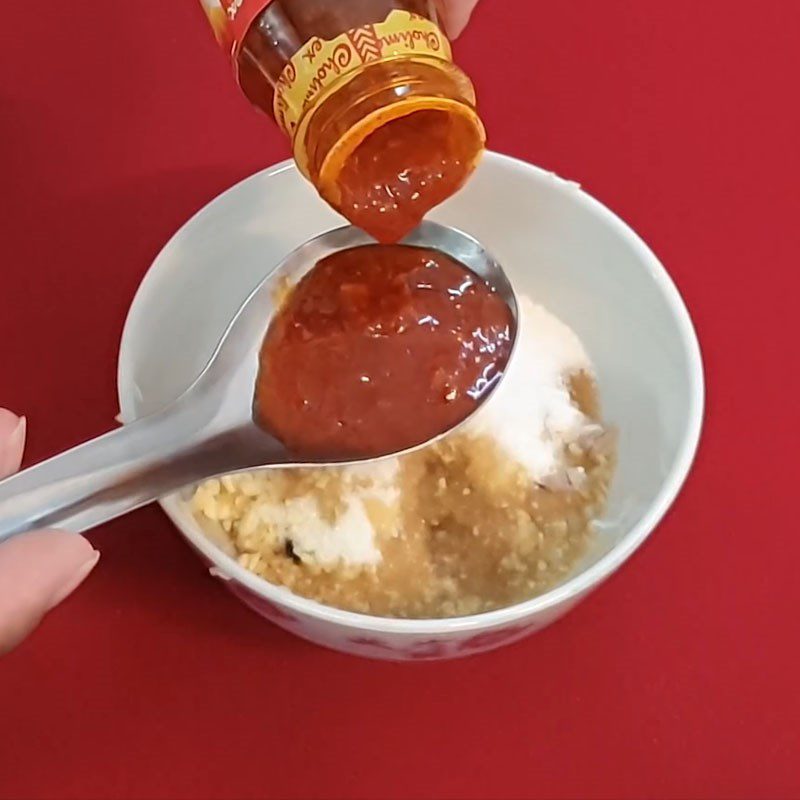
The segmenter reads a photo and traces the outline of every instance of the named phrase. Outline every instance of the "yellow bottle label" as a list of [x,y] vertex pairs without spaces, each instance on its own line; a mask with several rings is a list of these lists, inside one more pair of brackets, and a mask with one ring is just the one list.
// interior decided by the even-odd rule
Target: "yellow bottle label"
[[285,67],[275,88],[274,110],[276,121],[291,139],[302,116],[331,86],[357,72],[365,65],[410,55],[432,57],[447,61],[452,61],[451,44],[435,23],[421,16],[406,11],[396,10],[391,12],[384,22],[367,25],[349,31],[331,40],[325,40],[315,37],[306,42]]

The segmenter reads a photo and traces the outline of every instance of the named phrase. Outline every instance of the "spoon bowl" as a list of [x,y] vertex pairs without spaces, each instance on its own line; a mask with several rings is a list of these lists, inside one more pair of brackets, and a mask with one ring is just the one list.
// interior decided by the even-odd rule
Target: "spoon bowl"
[[[237,311],[204,370],[187,391],[166,408],[0,481],[0,540],[34,528],[55,527],[81,532],[141,506],[186,485],[215,476],[259,468],[366,463],[377,458],[317,459],[290,451],[255,420],[254,399],[261,345],[285,287],[296,284],[318,261],[337,251],[375,243],[366,233],[350,226],[326,232],[295,249],[262,281]],[[512,313],[512,353],[515,342],[518,310],[515,293],[498,262],[473,238],[455,229],[425,221],[401,243],[442,251],[487,282],[506,303]],[[417,450],[450,433],[452,429],[402,452]],[[378,458],[397,455],[389,452]],[[483,403],[491,391],[481,397]]]

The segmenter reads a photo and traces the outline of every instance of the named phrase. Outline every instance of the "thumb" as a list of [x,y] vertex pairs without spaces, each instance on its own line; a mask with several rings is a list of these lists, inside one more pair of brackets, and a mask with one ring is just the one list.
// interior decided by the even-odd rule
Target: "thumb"
[[[99,556],[86,539],[76,534],[57,531],[40,531],[18,536],[0,545],[0,655],[15,647],[38,623],[48,610],[66,598],[82,581],[95,565]],[[18,470],[25,443],[25,420],[0,407],[0,479]]]
[[445,26],[448,36],[453,39],[457,38],[463,31],[469,22],[472,13],[477,4],[478,0],[446,0],[443,4]]
[[37,531],[16,537],[0,545],[0,655],[12,650],[36,627],[47,612],[69,596],[92,570],[100,555],[82,536],[64,531]]
[[38,531],[14,537],[0,546],[0,655],[9,651],[22,641],[38,624],[44,615],[76,589],[97,563],[99,554],[85,538],[76,534],[59,531]]

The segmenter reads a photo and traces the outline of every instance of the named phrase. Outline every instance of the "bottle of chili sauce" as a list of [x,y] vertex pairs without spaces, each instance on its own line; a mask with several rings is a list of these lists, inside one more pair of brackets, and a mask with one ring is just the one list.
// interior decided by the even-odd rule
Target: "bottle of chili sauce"
[[382,242],[397,242],[420,222],[427,212],[457,191],[472,173],[485,147],[485,131],[476,110],[474,89],[468,77],[453,63],[450,44],[439,26],[435,0],[201,0],[220,43],[229,53],[239,85],[252,103],[272,116],[290,140],[296,165],[332,207]]

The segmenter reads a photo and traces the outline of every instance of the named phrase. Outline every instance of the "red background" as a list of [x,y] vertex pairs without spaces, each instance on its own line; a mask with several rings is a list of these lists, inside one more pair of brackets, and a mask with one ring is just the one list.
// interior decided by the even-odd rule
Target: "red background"
[[[706,359],[709,399],[704,439],[694,472],[672,513],[640,553],[586,603],[557,625],[517,646],[462,662],[405,666],[367,662],[316,648],[264,623],[213,582],[154,507],[91,534],[103,557],[91,580],[0,666],[0,795],[7,798],[504,797],[800,797],[800,592],[797,481],[797,342],[800,14],[797,1],[484,0],[472,27],[457,46],[459,60],[477,81],[492,146],[578,180],[636,228],[668,266],[695,317]],[[0,402],[29,416],[31,460],[108,429],[115,414],[115,353],[127,307],[146,268],[165,240],[187,217],[231,183],[288,154],[280,134],[241,100],[195,0],[147,3],[47,0],[6,13],[0,50],[2,236]]]

